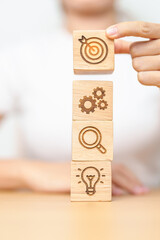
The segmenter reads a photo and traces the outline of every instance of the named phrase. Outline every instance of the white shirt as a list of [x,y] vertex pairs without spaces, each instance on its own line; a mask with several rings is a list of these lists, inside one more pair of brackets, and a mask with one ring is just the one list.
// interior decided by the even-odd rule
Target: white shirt
[[[16,111],[18,116],[22,143],[24,151],[24,155],[29,158],[56,161],[71,160],[71,139],[72,117],[72,83],[73,79],[79,79],[79,76],[73,76],[72,41],[72,36],[68,33],[64,31],[59,31],[54,34],[43,37],[8,51],[0,54],[0,114],[7,113],[12,111]],[[129,166],[140,178],[145,183],[149,186],[156,186],[160,185],[160,93],[158,88],[142,86],[137,80],[137,74],[132,67],[130,55],[116,55],[115,70],[112,75],[98,76],[92,75],[83,77],[83,79],[98,80],[112,80],[114,85],[114,162],[122,162]]]

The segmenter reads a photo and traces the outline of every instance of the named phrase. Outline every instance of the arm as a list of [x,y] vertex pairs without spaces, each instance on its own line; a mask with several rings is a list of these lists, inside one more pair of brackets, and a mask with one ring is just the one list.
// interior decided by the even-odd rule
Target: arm
[[[0,189],[8,189],[12,190],[23,189],[27,189],[35,191],[50,192],[69,192],[70,186],[70,163],[52,163],[40,161],[21,160],[19,159],[6,160],[0,159]],[[0,123],[4,116],[0,115]]]
[[[18,189],[23,187],[24,185],[24,183],[22,175],[22,167],[23,165],[21,161],[16,161],[18,160],[12,161],[6,161],[0,160],[0,189]],[[2,115],[0,115],[0,123],[3,120],[4,116]]]
[[[0,161],[0,189],[10,189],[14,190],[19,189],[27,189],[38,192],[45,192],[49,193],[53,192],[66,193],[70,191],[70,162],[66,163],[52,163],[40,161],[18,160],[6,160],[4,161]],[[122,195],[128,192],[128,193],[137,195],[149,192],[148,190],[139,180],[127,167],[122,164],[113,164],[112,171],[112,189],[113,195]]]
[[70,186],[70,164],[68,163],[52,163],[40,161],[20,160],[1,160],[0,163],[0,189],[8,189],[12,190],[21,189],[28,189],[33,191],[44,192],[69,192]]

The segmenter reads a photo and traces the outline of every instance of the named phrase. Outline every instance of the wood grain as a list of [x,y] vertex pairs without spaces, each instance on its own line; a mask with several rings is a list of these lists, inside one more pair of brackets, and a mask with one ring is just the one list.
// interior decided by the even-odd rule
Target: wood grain
[[113,202],[74,202],[70,203],[70,198],[69,194],[63,193],[58,194],[52,193],[35,193],[27,191],[0,191],[0,221],[1,225],[0,232],[0,239],[3,240],[54,240],[75,240],[90,239],[95,240],[99,239],[120,240],[160,240],[160,230],[159,226],[160,220],[160,189],[147,194],[138,196],[128,195],[113,197]]
[[83,81],[79,80],[81,81],[73,81],[73,120],[90,120],[95,121],[93,120],[103,121],[112,120],[113,116],[113,83],[110,81]]
[[76,161],[101,160],[113,160],[113,125],[112,121],[73,121],[72,124],[72,160]]
[[107,38],[105,34],[105,30],[99,30],[95,31],[91,30],[85,31],[87,30],[82,30],[80,31],[74,31],[73,34],[73,64],[74,72],[75,74],[94,73],[103,73],[112,72],[114,69],[114,41]]
[[[90,162],[72,162],[71,173],[71,201],[111,201],[111,162],[109,161],[92,161]],[[93,179],[91,180],[88,179],[92,177]]]

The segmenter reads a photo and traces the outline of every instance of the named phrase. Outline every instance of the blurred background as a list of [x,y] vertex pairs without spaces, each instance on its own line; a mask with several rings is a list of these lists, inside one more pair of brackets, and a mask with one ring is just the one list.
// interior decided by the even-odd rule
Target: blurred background
[[[0,0],[0,48],[7,44],[10,44],[19,41],[21,41],[31,36],[51,32],[53,32],[55,28],[62,24],[61,12],[60,7],[60,0],[26,0],[28,1],[20,0]],[[140,20],[156,22],[160,22],[159,10],[160,8],[160,0],[140,0],[136,1],[132,0],[117,0],[117,9],[123,12],[129,16],[134,20],[136,19]]]
[[[20,0],[0,0],[0,51],[3,51],[3,49],[10,47],[15,44],[18,44],[24,41],[26,41],[35,36],[41,35],[54,32],[54,30],[59,28],[63,22],[60,5],[60,1],[56,0],[26,0],[28,1]],[[140,20],[160,23],[160,17],[159,13],[160,5],[160,1],[158,0],[151,1],[141,0],[137,1],[131,0],[117,0],[117,10],[129,16],[131,20]],[[11,157],[17,156],[18,148],[17,144],[16,123],[14,117],[9,117],[1,123],[0,134],[0,153],[1,157]]]

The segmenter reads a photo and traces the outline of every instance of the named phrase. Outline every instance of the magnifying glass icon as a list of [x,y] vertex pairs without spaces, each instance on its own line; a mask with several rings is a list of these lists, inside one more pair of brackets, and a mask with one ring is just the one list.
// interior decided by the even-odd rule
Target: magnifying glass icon
[[79,141],[82,146],[88,149],[91,149],[96,148],[103,154],[105,154],[107,150],[106,150],[104,146],[101,145],[102,136],[100,131],[96,127],[90,126],[88,126],[84,128],[80,131],[79,136]]

